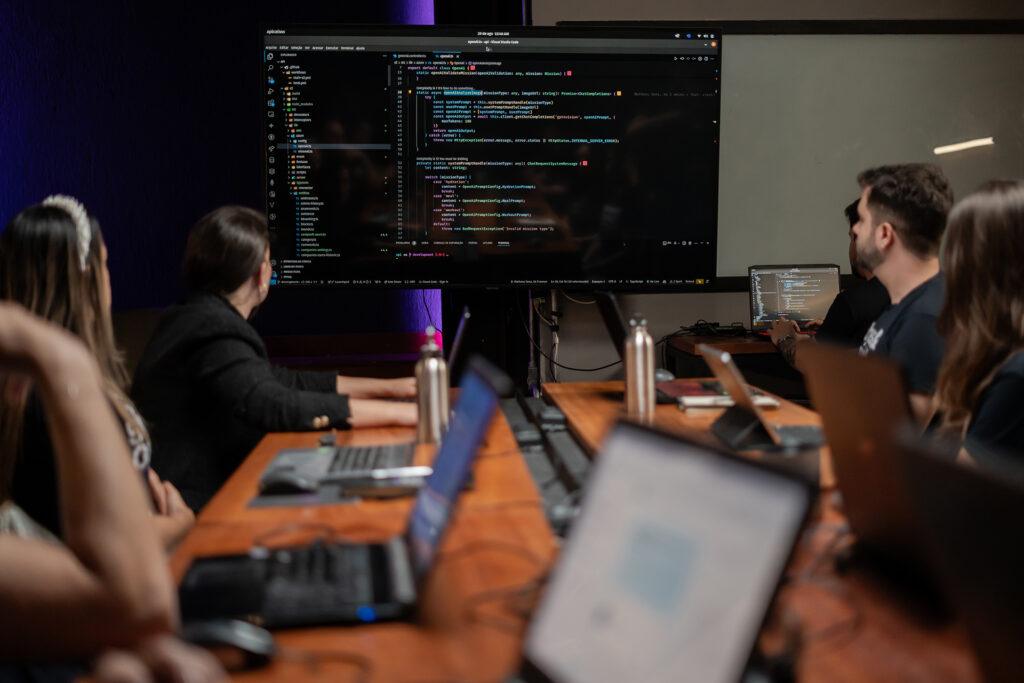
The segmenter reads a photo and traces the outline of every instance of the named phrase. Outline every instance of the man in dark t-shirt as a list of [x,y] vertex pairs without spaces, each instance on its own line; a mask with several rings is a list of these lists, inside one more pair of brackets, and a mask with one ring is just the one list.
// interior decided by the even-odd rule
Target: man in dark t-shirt
[[862,192],[858,207],[858,221],[853,227],[857,264],[873,271],[889,293],[892,304],[870,327],[859,348],[862,354],[876,353],[892,357],[903,368],[907,382],[911,407],[916,417],[924,423],[931,411],[931,397],[944,348],[935,323],[944,298],[944,282],[939,271],[938,251],[953,198],[948,181],[937,166],[929,164],[901,164],[868,169],[857,176]]
[[[816,330],[816,339],[825,342],[853,347],[859,346],[872,322],[889,306],[889,295],[885,288],[870,270],[857,266],[855,240],[852,229],[859,219],[857,212],[858,198],[843,209],[849,225],[849,259],[852,273],[863,281],[839,292]],[[774,321],[770,331],[771,339],[787,362],[799,370],[800,364],[797,355],[799,343],[811,339],[800,334],[800,328],[795,322],[787,320]]]
[[914,289],[897,304],[892,305],[873,322],[865,335],[860,347],[861,354],[877,353],[891,357],[903,367],[906,384],[911,392],[929,394],[933,392],[938,367],[943,355],[944,345],[937,333],[936,321],[943,302],[945,290],[943,277],[940,272]]
[[873,276],[843,290],[836,296],[816,334],[818,341],[854,347],[859,346],[869,327],[890,304],[888,292],[878,278]]

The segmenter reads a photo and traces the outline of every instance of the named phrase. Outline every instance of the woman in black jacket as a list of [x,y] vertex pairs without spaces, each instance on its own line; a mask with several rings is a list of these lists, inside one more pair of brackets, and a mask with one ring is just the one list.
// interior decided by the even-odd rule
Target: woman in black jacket
[[372,399],[415,396],[414,378],[382,379],[344,377],[331,372],[295,371],[271,365],[263,342],[247,320],[268,294],[271,272],[268,229],[265,215],[247,208],[227,205],[206,215],[190,230],[183,271],[190,296],[185,304],[167,309],[139,361],[132,387],[132,397],[149,425],[154,444],[154,467],[179,488],[187,503],[196,510],[205,504],[267,432],[391,425],[416,425],[416,405]]

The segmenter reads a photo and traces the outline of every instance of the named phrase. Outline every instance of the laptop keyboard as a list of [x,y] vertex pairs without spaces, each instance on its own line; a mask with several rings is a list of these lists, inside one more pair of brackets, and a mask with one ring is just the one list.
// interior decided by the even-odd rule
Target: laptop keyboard
[[346,446],[338,447],[328,469],[328,474],[333,474],[341,472],[366,471],[389,468],[410,466],[413,461],[415,444],[411,443],[364,446]]
[[785,426],[775,425],[775,429],[783,443],[782,446],[797,447],[815,447],[824,445],[825,440],[823,431],[820,427],[813,425],[791,425]]
[[262,613],[267,625],[280,626],[352,621],[359,606],[371,604],[374,597],[370,550],[369,546],[326,544],[317,542],[304,547],[273,551],[267,562],[266,594]]

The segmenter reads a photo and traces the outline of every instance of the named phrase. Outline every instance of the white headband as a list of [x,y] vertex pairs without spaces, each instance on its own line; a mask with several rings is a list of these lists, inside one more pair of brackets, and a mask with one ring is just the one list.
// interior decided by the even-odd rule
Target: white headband
[[40,203],[44,206],[53,206],[66,212],[73,219],[76,229],[79,251],[80,268],[84,272],[87,266],[87,258],[91,241],[91,230],[86,209],[78,200],[71,196],[58,194],[49,196]]

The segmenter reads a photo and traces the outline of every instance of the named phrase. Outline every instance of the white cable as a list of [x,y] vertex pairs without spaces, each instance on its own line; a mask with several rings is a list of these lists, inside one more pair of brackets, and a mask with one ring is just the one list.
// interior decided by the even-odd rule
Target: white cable
[[568,300],[578,304],[585,305],[592,305],[596,303],[596,300],[587,301],[583,301],[573,298],[563,291],[562,290],[562,295]]
[[538,306],[538,302],[534,299],[533,305],[534,311],[538,318],[543,322],[549,327],[553,326],[553,322],[543,317],[540,311]]

